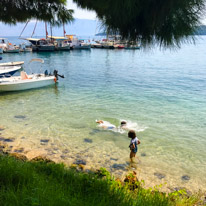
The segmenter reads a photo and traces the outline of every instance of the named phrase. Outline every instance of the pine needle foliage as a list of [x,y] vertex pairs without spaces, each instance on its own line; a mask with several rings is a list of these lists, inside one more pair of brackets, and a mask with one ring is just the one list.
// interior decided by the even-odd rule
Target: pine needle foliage
[[119,34],[124,38],[132,41],[141,39],[142,45],[150,45],[157,44],[164,47],[170,47],[172,46],[179,47],[182,41],[189,39],[190,35],[193,35],[196,29],[200,24],[200,20],[205,10],[205,0],[103,0],[74,0],[80,7],[96,11],[98,17],[103,23],[108,33]]
[[66,7],[66,0],[1,0],[0,3],[0,21],[4,23],[11,24],[15,24],[18,22],[25,22],[32,19],[36,19],[41,21],[45,21],[56,25],[60,25],[63,23],[67,23],[73,20],[73,10],[68,10]]

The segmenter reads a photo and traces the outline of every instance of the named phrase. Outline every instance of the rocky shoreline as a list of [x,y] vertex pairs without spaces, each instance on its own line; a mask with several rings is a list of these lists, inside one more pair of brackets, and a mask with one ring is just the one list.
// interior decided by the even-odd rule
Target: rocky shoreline
[[[52,146],[52,148],[47,147],[50,141],[50,140],[45,138],[40,140],[40,148],[32,150],[25,148],[20,144],[15,144],[15,138],[5,138],[3,134],[2,134],[5,129],[4,127],[0,126],[0,153],[10,155],[15,157],[24,161],[40,161],[40,160],[48,162],[63,163],[68,167],[76,168],[77,170],[86,172],[95,171],[99,169],[99,167],[94,167],[88,164],[86,159],[80,154],[86,153],[86,150],[82,152],[82,151],[75,155],[71,154],[69,149],[64,149],[60,155],[58,148],[54,143],[50,143]],[[114,163],[118,160],[110,156],[110,159],[113,163],[111,167],[111,172],[113,176],[123,182],[128,173],[135,172],[137,173],[137,177],[141,180],[141,179],[138,173],[138,169],[133,165],[128,166],[127,164]],[[164,181],[166,174],[158,172],[154,172],[153,174],[155,178],[162,182],[163,187],[159,187],[160,191],[168,193],[184,189],[188,195],[192,195],[194,192],[185,187],[177,186],[164,186]],[[181,176],[182,181],[186,182],[190,180],[190,176],[186,175]],[[92,143],[92,139],[86,138],[85,137],[84,141],[87,145]],[[154,181],[152,185],[145,185],[146,188],[152,187],[157,185]],[[114,173],[115,170],[119,171],[123,171],[123,174],[119,175]],[[140,153],[141,157],[144,158],[146,155],[146,153]],[[20,138],[24,140],[24,137]],[[88,156],[90,154],[85,154]]]

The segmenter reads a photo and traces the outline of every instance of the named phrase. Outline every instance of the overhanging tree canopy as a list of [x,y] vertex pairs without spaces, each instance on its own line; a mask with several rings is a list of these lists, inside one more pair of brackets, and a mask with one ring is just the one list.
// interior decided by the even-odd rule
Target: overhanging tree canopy
[[108,33],[112,32],[120,34],[124,38],[134,40],[141,39],[142,44],[146,45],[154,43],[158,43],[162,46],[179,46],[182,40],[187,39],[195,30],[200,23],[200,19],[203,11],[205,8],[205,0],[103,0],[74,0],[80,7],[96,11],[98,18],[103,21]]
[[72,14],[74,10],[69,10],[65,7],[66,3],[66,0],[0,0],[0,21],[6,23],[10,24],[14,24],[17,22],[24,22],[33,18],[39,20],[50,22],[50,23],[59,25],[63,23],[66,23],[72,20],[73,20]]

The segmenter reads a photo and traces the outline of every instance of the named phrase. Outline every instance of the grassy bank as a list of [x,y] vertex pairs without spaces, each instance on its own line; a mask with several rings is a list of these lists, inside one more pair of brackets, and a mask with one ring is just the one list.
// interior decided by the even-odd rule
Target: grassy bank
[[185,192],[177,192],[166,195],[166,194],[154,189],[144,189],[141,185],[142,183],[138,182],[132,174],[128,175],[124,183],[117,180],[114,180],[106,170],[102,169],[97,172],[93,172],[85,173],[76,171],[78,170],[65,168],[64,164],[47,163],[44,161],[32,162],[19,160],[13,157],[6,155],[0,155],[0,201],[1,205],[9,205],[13,206],[24,205],[28,206],[31,205],[37,205],[62,206],[67,205],[76,206],[74,205],[83,206],[128,206],[143,205],[147,206],[162,205],[194,205],[201,202],[194,196],[189,197],[179,194]]

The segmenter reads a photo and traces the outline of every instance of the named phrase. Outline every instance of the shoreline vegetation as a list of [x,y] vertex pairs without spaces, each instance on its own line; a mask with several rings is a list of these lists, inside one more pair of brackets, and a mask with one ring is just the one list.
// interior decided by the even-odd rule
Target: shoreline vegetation
[[37,156],[30,160],[25,155],[18,153],[10,153],[8,145],[5,143],[0,143],[0,180],[1,184],[0,191],[0,202],[4,202],[4,205],[86,205],[90,206],[95,205],[112,205],[124,206],[147,205],[206,205],[206,195],[202,192],[191,194],[184,189],[177,190],[169,193],[161,192],[161,184],[149,189],[144,188],[144,180],[139,181],[135,172],[126,175],[123,181],[112,176],[106,169],[102,168],[94,170],[84,170],[84,165],[80,164],[73,164],[69,166],[62,163],[57,163],[43,156]]

